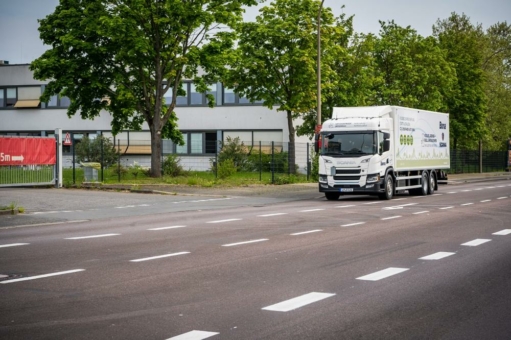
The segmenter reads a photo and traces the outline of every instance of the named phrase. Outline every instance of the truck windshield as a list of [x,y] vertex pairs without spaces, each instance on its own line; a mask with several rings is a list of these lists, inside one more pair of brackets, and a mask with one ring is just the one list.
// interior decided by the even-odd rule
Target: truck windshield
[[340,156],[344,156],[358,154],[358,155],[375,154],[378,152],[376,135],[374,131],[368,132],[325,132],[321,133],[321,155]]

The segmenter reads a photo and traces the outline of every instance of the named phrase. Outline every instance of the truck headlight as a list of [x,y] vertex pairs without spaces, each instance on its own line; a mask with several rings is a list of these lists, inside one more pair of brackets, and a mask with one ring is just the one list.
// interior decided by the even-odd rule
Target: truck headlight
[[370,159],[371,158],[367,158],[365,159],[360,162],[361,164],[364,163],[368,163]]
[[367,178],[366,182],[369,183],[377,182],[380,181],[380,175],[378,174],[370,174],[372,175],[368,175]]
[[325,175],[319,175],[319,182],[321,182],[326,183],[327,181],[327,176]]

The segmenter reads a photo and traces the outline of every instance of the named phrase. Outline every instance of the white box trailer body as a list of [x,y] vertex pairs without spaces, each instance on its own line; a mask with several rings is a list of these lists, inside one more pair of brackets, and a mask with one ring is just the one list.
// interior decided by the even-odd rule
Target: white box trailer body
[[430,195],[438,188],[438,182],[446,179],[445,170],[450,168],[449,142],[449,114],[395,106],[374,106],[372,107],[342,107],[334,108],[332,118],[324,122],[317,138],[319,155],[319,191],[325,193],[327,199],[336,199],[343,194],[362,194],[377,195],[381,198],[391,199],[397,191],[408,190],[411,194]]

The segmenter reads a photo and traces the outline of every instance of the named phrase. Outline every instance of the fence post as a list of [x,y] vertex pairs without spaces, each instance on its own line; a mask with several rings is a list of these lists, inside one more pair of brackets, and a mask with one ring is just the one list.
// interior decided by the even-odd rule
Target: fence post
[[307,153],[306,157],[307,165],[307,181],[311,180],[310,179],[311,168],[310,155],[310,146],[308,142],[307,143],[306,145],[307,149]]
[[260,179],[258,180],[262,181],[262,148],[261,141],[259,141],[259,157],[260,155],[259,159],[260,163],[259,164],[259,171]]
[[275,168],[274,159],[274,141],[272,141],[271,146],[272,150],[271,165],[271,179],[272,177],[271,183],[274,184],[274,166]]
[[72,151],[73,175],[73,185],[77,184],[76,183],[76,169],[75,162],[76,164],[75,157],[75,147],[76,145],[74,137],[74,132],[72,132],[71,135],[71,139],[72,143],[71,148],[72,146]]
[[218,179],[218,165],[219,167],[218,160],[218,151],[220,143],[220,141],[216,141],[217,145],[215,153],[215,168],[214,166],[215,172],[215,179]]
[[120,152],[120,139],[118,139],[118,172],[117,170],[118,174],[118,182],[122,181],[121,180],[121,176],[120,161],[121,157]]
[[104,142],[103,135],[102,132],[100,137],[101,139],[101,182],[104,182]]

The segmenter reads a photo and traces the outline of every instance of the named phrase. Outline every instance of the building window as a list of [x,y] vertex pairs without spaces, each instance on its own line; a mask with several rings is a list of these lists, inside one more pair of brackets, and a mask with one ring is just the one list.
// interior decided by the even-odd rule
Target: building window
[[47,107],[50,108],[57,107],[61,108],[65,108],[70,106],[70,100],[68,97],[64,96],[57,95],[53,95],[47,103]]
[[17,98],[17,91],[16,87],[11,87],[7,88],[0,88],[0,108],[12,107],[16,104]]
[[179,154],[187,154],[188,152],[188,134],[186,133],[181,134],[183,135],[184,145],[181,145],[177,144],[176,147],[176,153]]
[[203,105],[204,103],[204,95],[201,93],[197,92],[195,84],[191,83],[190,86],[190,101],[191,105]]
[[[217,84],[211,84],[210,86],[210,90],[206,93],[209,94],[213,95],[216,104],[217,102]],[[209,100],[207,100],[208,105],[209,104]]]
[[261,100],[257,100],[253,102],[250,101],[247,97],[241,96],[235,93],[233,89],[228,88],[224,87],[223,90],[223,103],[227,105],[232,104],[255,105],[261,104],[264,102]]

